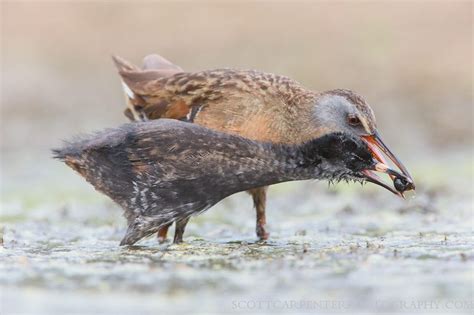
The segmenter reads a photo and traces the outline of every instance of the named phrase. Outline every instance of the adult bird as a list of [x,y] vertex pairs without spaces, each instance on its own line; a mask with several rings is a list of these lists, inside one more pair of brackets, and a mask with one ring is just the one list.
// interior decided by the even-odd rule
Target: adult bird
[[[162,118],[170,118],[198,124],[208,128],[232,134],[236,134],[253,140],[287,144],[299,144],[326,134],[336,132],[344,132],[362,139],[367,143],[373,154],[380,162],[385,163],[384,154],[389,157],[408,179],[404,190],[414,189],[413,179],[401,162],[383,142],[378,132],[373,111],[362,97],[350,90],[338,89],[321,92],[311,91],[292,79],[284,76],[252,70],[219,69],[194,72],[187,72],[159,55],[150,55],[144,58],[143,68],[138,67],[117,56],[112,56],[120,75],[127,102],[127,107],[124,113],[131,121],[143,121]],[[249,190],[256,210],[256,234],[261,241],[266,239],[270,236],[266,229],[266,200],[267,186]],[[175,243],[181,242],[188,219],[176,221]],[[165,240],[170,224],[159,229],[158,236],[160,242]],[[371,182],[382,185],[381,179],[369,172]]]

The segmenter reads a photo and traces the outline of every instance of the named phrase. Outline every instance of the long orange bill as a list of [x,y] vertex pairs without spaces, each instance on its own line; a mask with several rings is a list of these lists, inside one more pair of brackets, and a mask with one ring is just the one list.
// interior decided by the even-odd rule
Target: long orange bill
[[[387,167],[385,173],[389,174],[392,179],[397,178],[403,179],[407,184],[405,190],[415,190],[415,185],[413,179],[406,168],[402,163],[392,152],[384,143],[376,130],[372,135],[362,137],[367,144],[373,155],[375,159],[379,161],[381,164],[386,166],[387,164],[386,160],[383,155],[384,154],[398,167],[402,174],[391,169]],[[368,180],[385,188],[389,190],[398,195],[403,196],[400,192],[390,188],[379,179],[374,173],[370,172],[370,176],[367,174],[365,174]]]

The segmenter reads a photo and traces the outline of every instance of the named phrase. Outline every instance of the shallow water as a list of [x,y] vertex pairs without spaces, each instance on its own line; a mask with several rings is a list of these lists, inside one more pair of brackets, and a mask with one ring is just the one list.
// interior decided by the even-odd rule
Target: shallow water
[[75,313],[144,314],[202,312],[228,313],[281,312],[450,312],[473,313],[473,247],[472,160],[461,157],[446,157],[443,169],[436,161],[422,164],[411,163],[418,186],[417,196],[405,202],[377,187],[341,184],[329,188],[323,183],[305,182],[277,185],[271,189],[268,207],[270,241],[255,242],[253,214],[249,197],[243,193],[228,198],[202,216],[192,219],[185,234],[185,245],[157,244],[156,239],[149,239],[134,247],[118,247],[125,230],[125,222],[118,207],[94,191],[75,174],[53,161],[43,161],[47,171],[36,169],[36,176],[31,176],[31,169],[5,169],[2,191],[0,270],[2,313],[66,314]]

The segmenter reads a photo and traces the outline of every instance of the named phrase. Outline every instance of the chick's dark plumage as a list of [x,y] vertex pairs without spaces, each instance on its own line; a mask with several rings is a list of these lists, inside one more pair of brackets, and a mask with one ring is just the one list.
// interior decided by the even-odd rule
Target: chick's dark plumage
[[147,236],[156,232],[162,227],[174,221],[186,220],[191,216],[206,210],[229,195],[256,187],[292,180],[315,179],[348,179],[361,180],[360,171],[374,167],[375,163],[366,145],[360,140],[341,133],[334,133],[312,140],[300,145],[287,145],[258,142],[240,137],[215,131],[197,125],[171,120],[163,119],[151,122],[127,124],[115,129],[110,129],[92,136],[70,142],[60,149],[53,150],[55,156],[79,173],[99,191],[105,194],[124,208],[128,224],[128,230],[121,244],[130,245]]

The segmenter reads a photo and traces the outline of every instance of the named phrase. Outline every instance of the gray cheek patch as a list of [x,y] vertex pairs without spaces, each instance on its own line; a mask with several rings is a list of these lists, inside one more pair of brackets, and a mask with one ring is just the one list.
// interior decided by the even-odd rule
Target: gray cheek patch
[[347,127],[346,118],[348,113],[354,112],[354,108],[346,98],[342,96],[338,95],[325,95],[317,103],[314,108],[314,113],[313,117],[318,126],[330,127],[334,131],[339,131],[352,132]]

